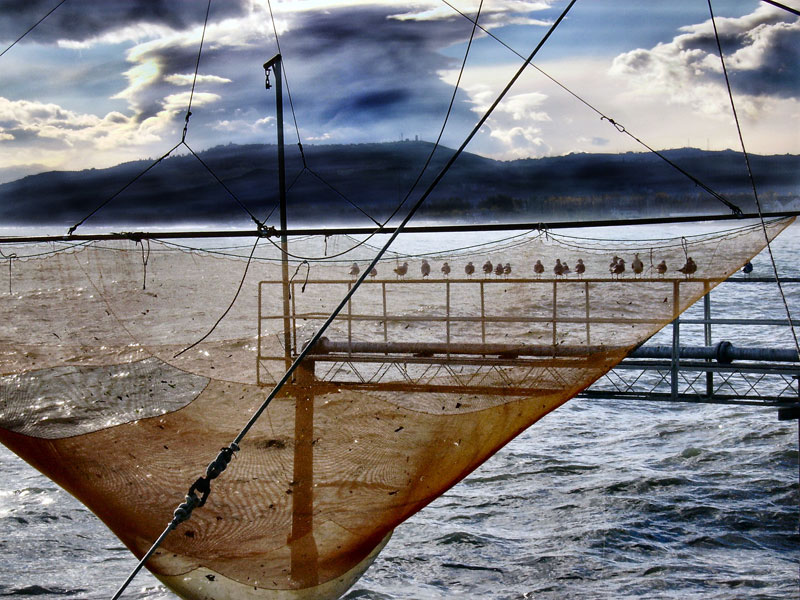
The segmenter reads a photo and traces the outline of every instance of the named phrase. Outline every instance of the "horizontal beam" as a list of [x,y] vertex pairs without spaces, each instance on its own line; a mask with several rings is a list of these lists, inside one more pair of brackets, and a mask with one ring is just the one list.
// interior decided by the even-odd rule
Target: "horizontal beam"
[[749,399],[733,395],[714,395],[710,397],[693,394],[679,394],[675,396],[669,393],[642,392],[620,392],[588,389],[579,393],[576,398],[596,400],[632,400],[654,402],[678,402],[694,404],[708,404],[777,407],[790,407],[797,405],[785,397],[767,396]]
[[[437,355],[497,356],[502,358],[529,357],[571,357],[590,358],[596,354],[608,355],[626,352],[626,347],[570,345],[549,345],[458,343],[390,342],[332,341],[323,337],[313,348],[314,359],[326,361],[344,359],[355,354],[364,355],[393,355],[393,361],[399,360],[397,355],[409,355],[419,357],[430,357]],[[769,362],[800,362],[797,351],[793,349],[759,348],[738,348],[726,340],[712,346],[680,346],[678,358],[683,359],[713,360],[725,364],[738,360]],[[669,359],[673,357],[672,346],[641,346],[626,353],[629,359]]]
[[[385,226],[380,228],[370,227],[315,227],[279,229],[272,227],[242,230],[218,230],[164,231],[160,232],[140,231],[88,234],[28,236],[12,236],[0,237],[0,244],[19,243],[97,241],[109,240],[184,239],[256,237],[302,236],[315,235],[352,235],[391,234],[396,231],[396,227]],[[625,225],[642,225],[759,219],[759,215],[754,212],[740,215],[727,214],[715,215],[697,215],[677,217],[663,217],[632,219],[620,219],[577,221],[491,223],[477,224],[427,225],[407,226],[402,229],[406,233],[492,232],[497,231],[546,230],[618,226]],[[800,211],[764,212],[762,216],[769,219],[800,216]]]
[[543,345],[461,343],[389,342],[336,342],[323,337],[314,347],[315,358],[335,353],[352,354],[356,353],[393,354],[409,354],[423,357],[437,354],[444,355],[472,355],[483,356],[488,355],[506,357],[531,356],[558,357],[583,357],[597,353],[625,353],[626,347],[593,346]]

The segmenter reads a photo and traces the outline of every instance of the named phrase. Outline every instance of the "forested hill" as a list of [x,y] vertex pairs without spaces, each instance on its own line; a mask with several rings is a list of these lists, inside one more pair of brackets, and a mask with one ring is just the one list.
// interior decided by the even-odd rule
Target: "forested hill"
[[[456,220],[466,222],[563,220],[730,212],[723,204],[653,153],[599,154],[573,154],[561,157],[498,161],[465,152],[442,180],[419,213],[420,218]],[[98,224],[246,223],[249,219],[232,195],[262,221],[278,202],[277,151],[274,145],[227,145],[210,149],[199,155],[225,187],[193,156],[168,157],[121,192],[91,219]],[[305,146],[306,169],[297,146],[287,147],[288,212],[290,224],[370,224],[356,206],[379,221],[391,214],[408,192],[433,147],[429,142],[404,142],[372,144]],[[5,224],[71,225],[117,193],[151,163],[140,160],[106,169],[41,173],[0,185],[0,216]],[[739,153],[682,149],[663,152],[671,161],[748,212],[755,210],[743,156]],[[759,194],[767,211],[800,209],[800,157],[796,155],[750,156]],[[454,151],[441,147],[410,198],[415,201]]]

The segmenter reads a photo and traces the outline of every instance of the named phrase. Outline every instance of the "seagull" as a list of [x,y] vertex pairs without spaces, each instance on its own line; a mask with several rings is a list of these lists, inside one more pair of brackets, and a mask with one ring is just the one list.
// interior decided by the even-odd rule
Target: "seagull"
[[370,277],[374,278],[377,274],[377,270],[376,267],[373,267],[370,271]]
[[349,271],[349,275],[354,277],[358,275],[360,271],[358,264],[354,262],[351,267]]
[[557,277],[563,275],[564,269],[563,271],[563,266],[560,260],[561,259],[557,259],[553,271],[554,273]]
[[544,267],[540,260],[537,260],[534,266],[534,271],[537,276],[537,278],[541,276],[541,275],[544,271]]
[[696,264],[691,257],[688,257],[686,262],[683,267],[682,267],[677,270],[684,274],[688,277],[696,272],[697,268]]
[[494,269],[494,273],[498,276],[499,276],[503,275],[504,271],[504,269],[502,263],[498,263]]
[[569,274],[571,272],[570,268],[566,262],[565,261],[562,265],[563,269],[562,268],[563,273],[565,276]]
[[643,263],[640,259],[637,252],[634,259],[631,264],[631,267],[635,275],[640,275],[643,271],[644,267]]
[[753,267],[752,263],[748,261],[744,266],[742,270],[744,274],[749,276],[752,272],[753,271]]
[[666,273],[667,269],[667,266],[665,260],[663,260],[656,266],[656,270],[658,274],[662,276]]
[[484,264],[482,268],[485,275],[485,276],[491,274],[493,270],[493,264],[488,259]]
[[408,268],[408,263],[404,261],[403,265],[397,266],[394,270],[398,277],[403,277],[406,275]]
[[475,268],[472,262],[468,262],[464,269],[465,272],[468,277],[471,277],[475,270]]
[[609,270],[612,274],[613,273],[618,261],[620,260],[618,256],[614,255],[612,259],[612,261],[609,266]]
[[621,258],[617,258],[616,262],[613,266],[611,270],[612,276],[617,274],[617,279],[625,270],[625,261]]
[[444,262],[441,268],[441,271],[444,277],[448,277],[451,271],[451,269],[448,263]]
[[510,275],[511,271],[511,267],[510,263],[506,263],[503,267],[503,272],[504,276],[506,276]]
[[585,272],[586,268],[584,264],[582,259],[578,258],[576,266],[575,271],[578,275],[580,278]]
[[423,259],[421,266],[421,270],[422,276],[423,278],[427,277],[430,273],[431,268],[429,263],[425,260]]

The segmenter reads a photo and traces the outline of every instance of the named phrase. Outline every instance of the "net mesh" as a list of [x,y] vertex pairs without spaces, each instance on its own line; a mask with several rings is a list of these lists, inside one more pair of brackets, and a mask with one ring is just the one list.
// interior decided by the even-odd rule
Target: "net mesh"
[[[251,431],[206,504],[167,538],[147,567],[187,597],[222,597],[232,589],[271,593],[277,590],[316,590],[343,577],[371,555],[393,528],[462,479],[513,437],[595,381],[641,343],[761,250],[765,243],[761,224],[707,235],[651,241],[595,241],[539,232],[448,252],[419,248],[411,255],[386,256]],[[136,241],[6,247],[8,282],[0,322],[0,440],[83,502],[103,520],[137,556],[142,556],[168,523],[173,509],[220,448],[229,445],[293,358],[336,305],[375,252],[369,244],[341,237],[291,240],[287,285],[283,285],[280,251],[263,239],[254,247],[192,249],[163,242]],[[771,238],[790,223],[783,219],[766,225]],[[203,572],[198,584],[177,584]]]

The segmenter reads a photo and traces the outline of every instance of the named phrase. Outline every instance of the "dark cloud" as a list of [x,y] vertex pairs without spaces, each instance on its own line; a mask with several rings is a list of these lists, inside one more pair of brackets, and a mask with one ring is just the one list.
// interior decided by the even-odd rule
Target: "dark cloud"
[[12,127],[3,130],[3,133],[13,136],[13,139],[4,139],[0,136],[0,143],[9,146],[35,143],[37,147],[46,150],[68,149],[69,145],[64,139],[57,137],[49,137],[41,136],[39,131],[35,129],[22,127]]
[[[376,8],[344,9],[291,15],[289,28],[280,38],[292,98],[300,126],[313,136],[322,135],[338,128],[346,128],[355,141],[374,140],[384,124],[384,133],[394,140],[402,129],[402,121],[421,120],[419,133],[430,138],[435,137],[446,111],[453,88],[441,81],[440,70],[458,68],[459,61],[442,55],[442,48],[468,38],[472,26],[461,17],[432,21],[402,21],[390,18],[397,8]],[[207,45],[201,58],[200,73],[231,79],[230,83],[200,83],[196,91],[217,94],[221,98],[211,105],[193,110],[192,125],[194,135],[202,123],[246,118],[252,121],[273,114],[273,94],[264,90],[263,62],[274,54],[273,41],[264,39],[243,48],[232,49],[221,43]],[[164,97],[188,91],[189,86],[177,86],[167,80],[170,74],[192,74],[197,56],[195,48],[177,44],[166,46],[155,45],[144,53],[137,54],[139,62],[151,61],[160,66],[160,76],[145,87],[136,91],[129,100],[138,112],[138,122],[153,116],[162,109]],[[452,118],[471,125],[475,118],[468,105],[460,103]],[[356,133],[363,128],[363,138]]]
[[[67,1],[58,8],[29,34],[29,41],[50,43],[60,40],[82,41],[124,26],[144,23],[165,25],[179,30],[204,21],[207,2],[200,0],[104,0],[90,3],[85,2]],[[57,4],[57,0],[0,0],[0,40],[12,42],[49,12]],[[217,19],[244,14],[249,3],[244,0],[226,0],[222,2],[211,3],[211,17]]]

